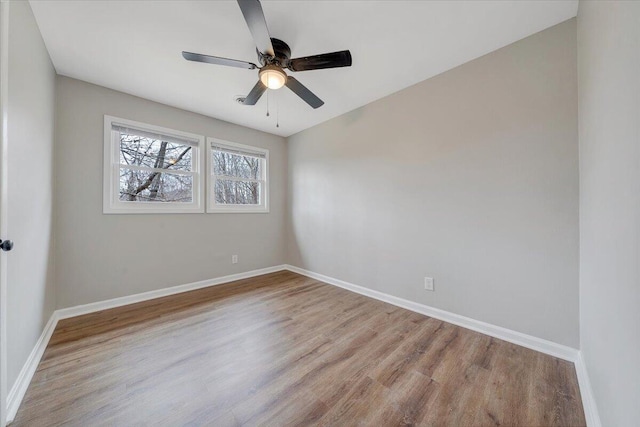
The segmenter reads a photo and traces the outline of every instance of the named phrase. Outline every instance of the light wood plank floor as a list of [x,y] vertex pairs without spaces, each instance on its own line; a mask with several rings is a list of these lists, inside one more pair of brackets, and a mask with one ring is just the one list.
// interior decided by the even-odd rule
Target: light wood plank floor
[[277,273],[60,321],[14,421],[14,426],[116,426],[147,425],[282,426],[286,425],[377,426],[413,425],[438,426],[584,426],[585,420],[573,364],[288,272]]

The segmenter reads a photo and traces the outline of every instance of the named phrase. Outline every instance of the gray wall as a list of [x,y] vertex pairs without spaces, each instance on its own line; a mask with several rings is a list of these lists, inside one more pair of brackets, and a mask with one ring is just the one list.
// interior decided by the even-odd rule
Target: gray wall
[[581,1],[578,14],[579,119],[580,149],[580,317],[581,346],[603,426],[636,426],[640,417],[640,104],[640,2],[587,2]]
[[15,247],[8,255],[7,323],[8,355],[8,387],[11,388],[55,307],[55,290],[53,284],[53,260],[52,256],[53,234],[52,220],[53,164],[55,72],[28,2],[11,2],[9,16],[8,115],[8,232],[6,237],[15,241]]
[[[57,77],[56,180],[56,282],[58,289],[58,307],[66,307],[193,282],[280,264],[285,261],[285,250],[286,144],[284,138],[271,135],[65,77]],[[270,214],[196,214],[102,215],[103,119],[105,114],[270,149]],[[231,264],[231,254],[239,254],[239,264]]]
[[[291,264],[383,292],[577,348],[579,344],[578,317],[578,155],[577,126],[576,23],[573,19],[289,138],[289,204],[288,257]],[[424,291],[423,277],[434,276],[436,292]]]

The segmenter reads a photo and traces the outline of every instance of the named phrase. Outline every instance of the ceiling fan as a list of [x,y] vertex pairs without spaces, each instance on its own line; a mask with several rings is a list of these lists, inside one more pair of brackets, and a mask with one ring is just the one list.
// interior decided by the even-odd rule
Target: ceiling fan
[[237,0],[243,15],[254,40],[260,66],[253,63],[237,60],[182,51],[182,55],[186,60],[249,69],[259,69],[259,80],[242,102],[245,105],[255,105],[267,88],[276,89],[286,86],[301,98],[314,109],[318,108],[325,103],[295,78],[286,74],[284,68],[294,72],[330,68],[347,67],[352,65],[352,58],[349,50],[341,51],[291,59],[291,51],[289,47],[284,41],[270,37],[261,5],[260,0]]

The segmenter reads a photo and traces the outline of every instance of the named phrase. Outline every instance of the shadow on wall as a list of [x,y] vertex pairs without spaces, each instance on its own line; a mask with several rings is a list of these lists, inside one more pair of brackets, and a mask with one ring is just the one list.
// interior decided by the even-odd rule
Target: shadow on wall
[[[289,138],[289,184],[288,261],[292,265],[417,302],[577,348],[578,344],[578,146],[577,121],[576,29],[573,19]],[[424,292],[424,276],[435,277],[436,292]]]

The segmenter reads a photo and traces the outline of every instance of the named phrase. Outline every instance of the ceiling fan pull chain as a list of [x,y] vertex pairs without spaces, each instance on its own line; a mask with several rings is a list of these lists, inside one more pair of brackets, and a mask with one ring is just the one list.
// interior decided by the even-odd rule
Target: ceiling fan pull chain
[[279,97],[280,96],[276,95],[276,100],[275,98],[276,106],[276,127],[279,128]]
[[269,109],[269,90],[267,90],[267,109],[266,116],[268,117],[270,116]]

